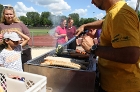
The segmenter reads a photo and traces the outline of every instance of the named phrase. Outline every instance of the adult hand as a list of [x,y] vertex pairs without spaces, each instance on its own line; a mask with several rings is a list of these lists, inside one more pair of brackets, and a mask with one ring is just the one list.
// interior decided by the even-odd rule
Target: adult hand
[[83,38],[81,45],[84,50],[89,53],[90,53],[90,50],[93,45],[94,45],[94,41],[93,38],[89,37],[91,36],[85,35]]
[[82,33],[84,30],[84,25],[80,26],[76,31],[76,35],[74,36],[79,36],[81,32]]

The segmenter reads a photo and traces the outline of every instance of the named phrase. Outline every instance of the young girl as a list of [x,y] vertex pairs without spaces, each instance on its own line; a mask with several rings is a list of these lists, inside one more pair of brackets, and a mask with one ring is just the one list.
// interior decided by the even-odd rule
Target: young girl
[[[3,41],[5,45],[5,47],[0,54],[0,65],[6,68],[7,68],[18,71],[23,71],[22,68],[21,54],[22,50],[22,46],[26,45],[28,42],[30,38],[21,32],[17,30],[11,30],[13,31],[5,32],[3,36]],[[20,43],[21,38],[22,38],[25,40],[21,43]],[[20,38],[19,35],[20,36],[22,37]]]

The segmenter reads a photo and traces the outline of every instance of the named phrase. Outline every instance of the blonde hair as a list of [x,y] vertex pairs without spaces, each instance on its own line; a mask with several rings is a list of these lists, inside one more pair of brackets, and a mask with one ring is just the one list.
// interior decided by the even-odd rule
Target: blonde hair
[[14,8],[11,6],[4,6],[4,7],[1,14],[1,21],[2,23],[6,22],[4,15],[5,10],[12,10],[14,14],[13,22],[17,23],[18,22],[22,22],[20,20],[16,15]]

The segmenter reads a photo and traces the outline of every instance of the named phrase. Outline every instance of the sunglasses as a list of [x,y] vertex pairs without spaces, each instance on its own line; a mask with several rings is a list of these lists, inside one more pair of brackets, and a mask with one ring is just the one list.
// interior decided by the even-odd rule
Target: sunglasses
[[8,40],[9,42],[9,40],[14,43],[18,43],[20,41],[14,41],[8,38],[5,39]]
[[20,41],[14,41],[10,39],[10,41],[12,41],[14,43],[18,43]]
[[4,6],[4,9],[13,9],[13,7],[11,6]]

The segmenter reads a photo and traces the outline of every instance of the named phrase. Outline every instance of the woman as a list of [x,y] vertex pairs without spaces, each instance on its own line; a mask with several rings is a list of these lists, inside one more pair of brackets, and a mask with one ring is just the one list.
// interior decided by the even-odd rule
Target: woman
[[[3,39],[2,34],[4,34],[6,31],[11,30],[16,30],[21,31],[21,32],[29,37],[30,37],[29,29],[26,27],[26,25],[21,22],[16,16],[14,8],[11,6],[4,6],[3,10],[1,16],[2,14],[0,26],[1,37],[0,35],[0,40],[1,46],[0,44],[1,51],[3,47],[2,41],[2,37]],[[24,49],[22,55],[22,63],[24,63],[31,59],[31,50],[29,46],[28,45],[27,43],[23,48]]]
[[[68,39],[69,40],[75,36],[76,32],[76,28],[77,27],[73,26],[74,21],[70,16],[67,21],[67,25],[68,24],[66,29],[67,33]],[[71,49],[75,50],[76,48],[76,40],[75,40],[69,44],[67,48],[70,49]]]
[[66,19],[61,19],[60,25],[56,27],[55,34],[55,36],[57,39],[56,47],[58,47],[58,45],[61,45],[65,43],[65,41],[66,43],[68,39],[67,36],[65,26],[66,28]]

